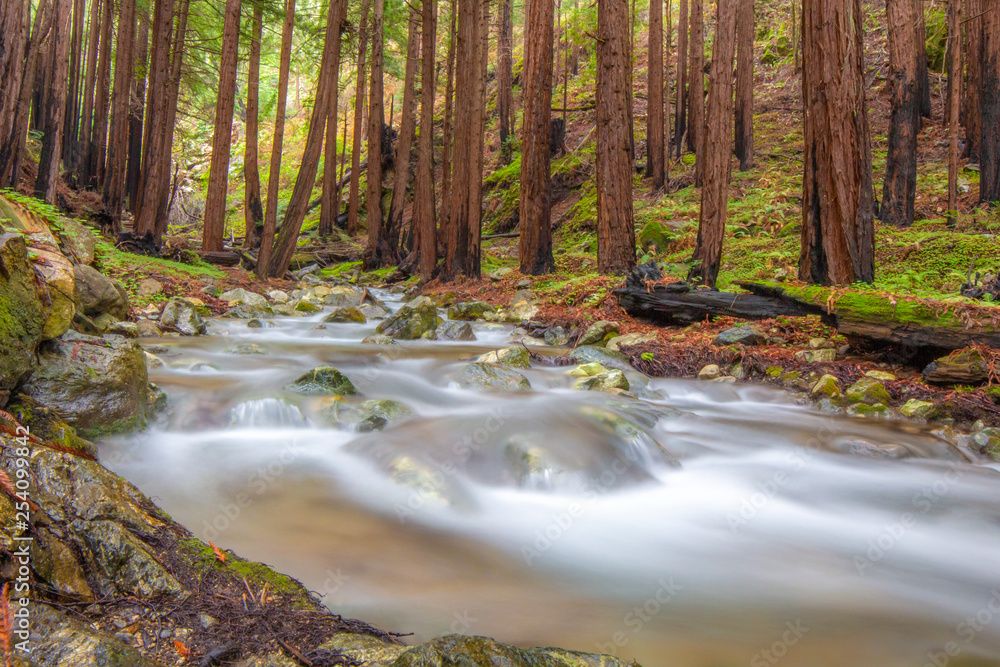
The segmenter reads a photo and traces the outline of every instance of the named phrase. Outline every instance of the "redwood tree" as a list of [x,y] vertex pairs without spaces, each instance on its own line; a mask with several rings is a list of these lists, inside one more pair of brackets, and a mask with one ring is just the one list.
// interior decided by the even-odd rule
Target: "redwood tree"
[[359,204],[360,174],[360,156],[366,93],[366,87],[368,24],[368,9],[370,0],[363,0],[361,8],[361,18],[358,37],[359,47],[356,68],[356,77],[352,145],[352,150],[349,195],[347,231],[348,235],[353,236],[357,233],[357,227]]
[[596,168],[598,247],[597,252],[598,270],[603,273],[625,273],[635,265],[635,236],[632,199],[632,165],[629,129],[632,110],[629,104],[629,12],[627,4],[618,0],[598,0],[598,11],[596,105]]
[[368,232],[368,243],[364,258],[364,268],[368,270],[386,265],[394,258],[394,248],[390,249],[387,245],[383,228],[385,222],[382,201],[383,160],[382,141],[384,129],[384,107],[383,96],[384,0],[374,0],[371,29],[372,39],[369,90],[367,141],[368,153],[367,186],[366,200]]
[[948,14],[949,56],[948,63],[948,114],[949,136],[948,221],[949,226],[953,226],[957,223],[958,211],[957,187],[958,183],[958,157],[960,101],[961,66],[962,58],[961,48],[962,40],[962,0],[950,0]]
[[754,76],[754,29],[755,25],[754,0],[738,0],[739,19],[737,23],[737,47],[738,55],[736,75],[735,152],[740,162],[740,171],[746,171],[753,166],[753,98]]
[[510,141],[512,137],[513,99],[513,33],[511,11],[512,0],[500,0],[498,46],[498,106],[501,161],[505,164],[509,163],[511,158],[511,150]]
[[688,0],[680,0],[679,5],[678,37],[676,83],[676,95],[674,145],[677,157],[680,157],[686,136],[687,115],[688,85],[689,76],[687,68],[688,58],[688,19],[689,13]]
[[[55,191],[59,178],[59,168],[62,154],[63,126],[65,119],[64,107],[66,103],[67,91],[68,53],[70,41],[71,0],[55,0],[53,6],[54,22],[48,53],[49,61],[53,66],[46,79],[48,83],[43,109],[44,133],[38,167],[38,173],[35,184],[35,196],[51,204],[55,202]],[[130,0],[123,0],[124,7]]]
[[714,288],[720,270],[727,212],[728,195],[731,170],[732,136],[730,123],[733,116],[733,69],[738,5],[747,0],[717,0],[716,35],[712,58],[706,122],[702,144],[704,184],[701,193],[700,225],[693,259],[697,262],[690,277]]
[[965,0],[965,30],[966,40],[964,50],[967,75],[965,101],[964,126],[966,130],[964,156],[977,163],[980,158],[981,128],[980,114],[981,68],[981,58],[976,55],[982,53],[982,16],[986,0]]
[[889,129],[887,158],[881,211],[883,223],[904,227],[913,224],[917,165],[917,135],[920,121],[919,54],[921,50],[917,49],[916,6],[913,0],[888,0],[886,4],[890,67],[888,83],[890,89],[892,109]]
[[988,10],[981,17],[979,92],[979,115],[981,135],[980,152],[980,202],[1000,203],[1000,8],[994,3],[988,3]]
[[663,188],[665,179],[664,172],[665,161],[664,144],[665,133],[664,128],[664,107],[663,34],[663,0],[650,0],[648,50],[647,85],[648,89],[647,138],[647,165],[646,174],[652,178],[654,191]]
[[130,97],[133,69],[133,48],[136,28],[135,13],[135,0],[121,0],[120,9],[110,130],[109,135],[105,183],[102,201],[106,212],[111,218],[113,231],[116,235],[120,230],[120,218],[125,201],[125,186],[130,108]]
[[260,183],[258,163],[258,146],[259,76],[261,52],[262,20],[262,6],[256,3],[254,7],[248,73],[246,115],[246,138],[243,167],[245,187],[244,207],[245,219],[245,246],[250,249],[255,245],[257,238],[257,227],[263,223],[263,212],[260,194]]
[[859,0],[804,0],[803,5],[803,95],[805,126],[802,239],[799,271],[800,279],[813,283],[847,285],[857,281],[871,282],[874,278],[874,202],[872,192],[871,155],[863,73],[863,14]]
[[[324,166],[319,227],[320,236],[329,236],[333,233],[340,206],[338,189],[339,185],[336,173],[337,152],[337,125],[340,79],[340,52],[338,48],[332,68],[333,72],[332,92],[329,98],[329,105],[324,154],[323,153]],[[337,17],[337,26],[343,25],[345,18],[346,2],[341,3],[342,11],[341,15]]]
[[419,13],[411,7],[409,18],[407,50],[407,59],[404,78],[404,92],[401,113],[401,121],[394,162],[395,166],[392,192],[389,210],[384,231],[386,245],[389,250],[388,262],[392,263],[400,258],[399,240],[403,226],[403,214],[409,180],[411,151],[416,125],[415,111],[416,99],[416,76],[420,55]]
[[695,182],[700,185],[701,181],[700,173],[702,161],[700,154],[700,144],[704,127],[704,98],[705,94],[704,81],[704,23],[703,0],[690,0],[690,21],[688,106],[689,104],[687,133],[689,150],[694,151],[697,157]]
[[520,231],[519,252],[521,273],[537,275],[551,271],[554,267],[551,231],[551,188],[550,171],[551,143],[551,114],[553,71],[553,40],[554,4],[552,0],[529,0],[525,24],[526,37],[524,47],[521,179],[519,195],[519,217]]
[[414,248],[419,257],[419,267],[421,279],[426,281],[431,279],[437,262],[437,241],[434,198],[433,146],[434,106],[436,87],[436,64],[435,60],[437,11],[436,0],[423,0],[421,10],[421,101],[417,168],[412,226],[414,231]]

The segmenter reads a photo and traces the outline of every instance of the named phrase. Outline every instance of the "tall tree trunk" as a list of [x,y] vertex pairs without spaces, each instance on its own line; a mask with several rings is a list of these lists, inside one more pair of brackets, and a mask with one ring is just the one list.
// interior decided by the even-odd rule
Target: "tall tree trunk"
[[890,65],[889,80],[892,108],[889,130],[887,158],[881,211],[883,223],[899,227],[907,227],[913,224],[917,165],[917,136],[920,120],[919,48],[917,43],[916,14],[917,4],[912,0],[888,0],[886,4]]
[[682,152],[687,130],[688,89],[688,21],[689,15],[688,0],[679,0],[678,38],[676,84],[676,90],[677,101],[675,109],[675,126],[674,145],[678,159]]
[[979,81],[980,85],[979,100],[979,110],[981,135],[980,152],[980,202],[989,202],[995,204],[1000,202],[1000,8],[994,3],[989,3],[989,9],[981,18],[982,26]]
[[706,122],[702,147],[705,182],[702,188],[700,222],[697,243],[693,258],[697,264],[689,277],[711,287],[715,286],[720,268],[727,215],[729,183],[731,173],[732,137],[730,120],[733,116],[733,70],[737,24],[736,15],[743,0],[717,0],[716,33],[712,58]]
[[347,154],[347,148],[348,120],[349,117],[347,105],[345,105],[344,109],[342,137],[340,147],[341,153],[339,173],[337,182],[336,209],[340,212],[343,200],[343,193],[344,177]]
[[596,167],[598,239],[597,258],[598,270],[603,273],[623,273],[629,271],[635,263],[635,239],[632,198],[632,162],[630,154],[629,126],[632,110],[629,104],[628,72],[631,67],[629,60],[629,15],[627,3],[616,0],[598,0],[597,69],[596,94]]
[[960,112],[962,21],[962,0],[950,0],[948,12],[949,57],[948,62],[948,90],[949,158],[948,191],[948,207],[947,222],[949,227],[953,227],[957,224],[958,214],[958,150],[959,136],[958,129]]
[[68,51],[70,44],[70,29],[71,7],[70,0],[56,0],[54,7],[54,31],[50,41],[50,61],[55,66],[51,73],[50,84],[45,98],[44,117],[44,136],[39,161],[37,178],[35,184],[35,196],[51,204],[55,203],[55,193],[59,178],[59,172],[67,90]]
[[206,251],[218,251],[222,249],[226,214],[226,201],[229,181],[228,174],[236,82],[241,0],[226,0],[218,95],[216,104],[212,154],[206,197],[202,243],[202,249]]
[[384,0],[373,0],[371,61],[370,70],[367,137],[368,157],[366,202],[367,211],[368,243],[364,259],[364,268],[368,270],[381,267],[391,262],[393,258],[386,242],[384,230],[385,218],[382,201],[383,189],[383,164],[385,160],[382,142],[384,130],[384,91],[383,70],[384,28],[383,24],[384,10]]
[[449,42],[447,54],[445,102],[442,135],[442,160],[441,213],[442,229],[439,237],[449,238],[445,236],[450,224],[453,145],[454,89],[455,62],[457,41],[456,36],[457,9],[456,0],[450,0],[450,17]]
[[[321,208],[319,226],[319,234],[323,237],[333,236],[336,219],[339,213],[338,183],[336,180],[338,113],[340,82],[340,53],[338,49],[333,67],[334,77],[330,99],[324,153],[324,169],[321,196]],[[338,26],[342,26],[346,17],[346,3],[342,3],[342,14],[337,17]]]
[[109,139],[106,175],[102,200],[105,211],[111,220],[112,230],[115,236],[121,231],[120,220],[125,201],[125,184],[132,77],[133,73],[133,51],[136,28],[135,8],[135,0],[121,0],[119,20],[110,132]]
[[350,182],[347,231],[348,235],[353,237],[357,234],[359,205],[360,175],[360,156],[366,98],[367,68],[368,10],[371,0],[364,0],[361,9],[361,18],[359,30],[359,47],[356,70],[356,78],[354,110],[354,120],[352,138],[352,162]]
[[689,81],[689,104],[687,136],[689,150],[695,152],[696,158],[695,180],[697,185],[701,186],[701,169],[703,162],[700,156],[700,145],[704,128],[704,99],[705,95],[704,78],[704,27],[703,0],[691,0],[690,30]]
[[520,269],[523,274],[538,275],[551,271],[554,267],[551,227],[551,189],[550,166],[552,126],[551,117],[553,74],[553,31],[554,9],[553,0],[530,0],[526,8],[523,78],[523,107],[521,177],[519,197],[519,216],[520,234],[519,247]]
[[13,132],[21,79],[25,72],[24,64],[25,48],[28,38],[27,32],[31,6],[30,1],[6,0],[0,7],[0,81],[4,81],[5,93],[0,99],[0,142],[6,142]]
[[754,77],[754,32],[755,25],[754,0],[739,0],[739,21],[737,21],[737,42],[738,54],[736,78],[735,152],[740,162],[740,170],[745,171],[753,167],[753,99]]
[[672,154],[672,132],[671,123],[672,115],[670,84],[672,79],[671,68],[673,41],[672,0],[666,0],[666,23],[664,67],[664,128],[664,180],[665,188],[669,187],[670,169],[670,162]]
[[500,0],[498,46],[498,104],[501,162],[506,165],[510,162],[512,155],[511,145],[512,133],[513,99],[513,32],[511,12],[512,0]]
[[24,69],[20,78],[18,94],[13,96],[15,102],[9,130],[0,135],[0,187],[17,188],[20,171],[20,161],[25,145],[30,114],[30,103],[38,58],[51,24],[51,15],[48,0],[41,0],[35,14],[24,52]]
[[421,8],[421,102],[417,168],[412,226],[414,231],[414,248],[419,257],[419,268],[421,279],[427,281],[432,278],[437,259],[437,243],[434,196],[433,151],[434,106],[437,84],[435,55],[436,43],[437,0],[423,0]]
[[137,210],[137,202],[141,173],[143,126],[143,102],[145,98],[148,68],[147,66],[149,39],[149,17],[145,11],[139,16],[139,30],[134,67],[134,103],[130,104],[128,160],[126,183],[126,191],[129,208],[134,214]]
[[[273,245],[275,240],[278,196],[288,88],[288,79],[295,13],[295,0],[285,0],[285,16],[282,28],[282,36],[279,65],[279,75],[275,117],[269,172],[264,223],[257,264],[255,270],[257,276],[261,279],[267,279],[270,275]],[[365,29],[362,22],[362,34]]]
[[71,36],[69,49],[70,59],[68,84],[63,132],[62,151],[62,158],[67,171],[71,171],[72,175],[75,176],[76,157],[78,149],[77,143],[78,139],[80,106],[79,101],[81,78],[81,63],[83,55],[83,33],[86,8],[84,0],[73,0],[73,11]]
[[454,163],[461,166],[454,170],[451,188],[451,202],[447,249],[445,261],[445,276],[449,279],[462,275],[478,277],[479,262],[477,240],[481,211],[477,196],[476,178],[477,168],[481,164],[482,146],[479,128],[483,125],[476,116],[480,113],[482,91],[481,84],[482,73],[481,28],[483,13],[482,0],[457,0],[455,115],[453,154]]
[[113,11],[114,0],[103,0],[100,43],[98,58],[93,127],[87,157],[87,170],[84,184],[90,187],[96,187],[104,182],[107,142],[112,65],[111,61],[112,47]]
[[329,108],[329,95],[333,94],[333,67],[339,57],[340,41],[340,31],[337,17],[343,16],[343,0],[331,0],[328,7],[326,31],[315,99],[300,167],[281,228],[281,232],[275,242],[275,251],[268,271],[271,276],[282,276],[288,269],[308,206],[310,195],[315,183]]
[[966,85],[965,110],[966,147],[963,155],[973,162],[979,162],[980,158],[981,129],[980,108],[981,78],[981,59],[977,54],[982,53],[982,17],[986,0],[966,0],[966,12],[965,26],[966,42],[965,46],[967,78]]
[[244,159],[244,171],[245,195],[244,199],[245,229],[244,246],[251,249],[256,245],[259,225],[263,225],[263,212],[260,193],[260,182],[258,162],[259,106],[259,81],[262,28],[262,5],[254,3],[253,18],[248,69],[246,116],[246,137]]
[[652,178],[653,191],[657,191],[663,188],[665,179],[664,170],[664,121],[663,84],[664,80],[663,61],[663,0],[650,0],[649,21],[647,80],[648,98],[647,129],[647,165],[646,174]]
[[871,159],[863,71],[863,15],[859,0],[803,0],[803,91],[805,126],[802,244],[799,268],[800,279],[813,283],[847,285],[857,281],[871,282],[874,278],[874,202],[871,187]]
[[416,78],[420,55],[419,13],[411,6],[409,20],[407,50],[407,60],[404,79],[404,92],[401,113],[400,129],[396,149],[392,196],[384,230],[384,235],[388,252],[384,260],[390,264],[398,261],[401,256],[399,248],[399,241],[403,227],[403,215],[407,194],[407,185],[409,181],[411,151],[415,132],[416,118]]
[[103,0],[91,0],[88,37],[87,58],[83,92],[80,139],[80,155],[76,166],[77,176],[77,182],[82,186],[87,186],[89,182],[88,166],[93,134],[93,121],[98,55],[102,25],[101,20],[104,4]]
[[914,4],[913,8],[915,33],[916,71],[918,83],[918,90],[919,112],[925,118],[931,118],[931,89],[929,77],[928,59],[926,47],[926,22],[924,8],[924,0],[911,0]]
[[159,162],[160,168],[156,171],[158,200],[156,211],[156,222],[154,230],[155,240],[158,246],[167,230],[171,204],[174,200],[178,184],[177,168],[174,169],[173,185],[171,187],[170,167],[181,77],[181,70],[185,48],[186,28],[190,5],[190,0],[181,0],[173,42],[170,64],[169,78],[167,82],[167,97],[165,103],[165,120],[163,124],[162,152],[163,158]]
[[163,93],[169,86],[171,33],[173,22],[173,0],[156,0],[153,8],[149,67],[147,71],[147,86],[152,94],[147,96],[145,118],[143,130],[141,169],[134,207],[135,211],[134,232],[140,235],[155,233],[158,195],[160,184],[160,173],[169,170],[169,165],[162,164],[165,159],[169,163],[170,149],[164,146],[166,134],[167,95]]

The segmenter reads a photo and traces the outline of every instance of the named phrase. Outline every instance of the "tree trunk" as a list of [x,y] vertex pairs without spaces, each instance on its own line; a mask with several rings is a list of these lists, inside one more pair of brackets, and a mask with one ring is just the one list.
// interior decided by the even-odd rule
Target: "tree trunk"
[[108,144],[107,167],[102,200],[105,211],[111,220],[112,231],[115,236],[121,231],[120,221],[125,202],[125,182],[128,147],[128,137],[133,67],[133,53],[136,28],[135,11],[135,0],[122,0],[119,19],[110,131]]
[[974,163],[978,163],[980,159],[981,131],[980,106],[981,80],[981,58],[977,55],[982,53],[982,37],[983,13],[986,0],[966,0],[966,14],[968,18],[965,19],[966,43],[963,51],[966,55],[967,80],[966,85],[965,110],[966,148],[963,155]]
[[[333,67],[334,77],[327,122],[325,146],[323,155],[324,163],[324,169],[321,196],[321,208],[319,226],[319,233],[321,237],[333,236],[336,220],[339,210],[338,183],[336,179],[337,151],[338,110],[340,83],[340,53],[338,49]],[[346,18],[346,3],[342,3],[343,9],[341,14],[337,18],[338,27],[343,25]]]
[[525,21],[525,32],[523,78],[523,107],[521,177],[519,197],[519,220],[520,228],[519,251],[521,273],[531,275],[540,275],[553,270],[551,223],[551,189],[550,168],[552,124],[551,111],[553,76],[553,32],[554,6],[552,0],[529,0]]
[[706,122],[702,146],[705,181],[701,193],[701,211],[697,243],[693,258],[697,264],[689,277],[713,288],[716,283],[721,264],[726,221],[732,150],[730,123],[733,116],[733,70],[737,24],[736,15],[748,0],[717,0],[716,33],[712,59]]
[[367,140],[368,154],[367,187],[366,198],[368,243],[364,259],[364,269],[369,270],[387,265],[393,260],[392,252],[387,246],[384,229],[385,218],[382,204],[383,186],[383,165],[384,159],[382,141],[384,129],[383,51],[384,47],[384,0],[373,0],[371,63],[369,89]]
[[244,172],[245,194],[244,202],[245,224],[244,244],[246,248],[254,248],[257,242],[258,226],[263,224],[263,212],[260,194],[260,183],[258,161],[259,90],[262,26],[262,8],[260,4],[254,4],[248,72],[246,113],[246,138],[244,160]]
[[420,55],[421,37],[419,31],[419,13],[411,6],[409,19],[407,53],[407,59],[404,80],[404,92],[401,113],[400,129],[396,149],[392,196],[384,230],[384,235],[388,252],[385,260],[388,264],[397,263],[401,256],[399,242],[403,227],[403,213],[406,201],[410,170],[410,160],[416,122],[416,78]]
[[91,0],[87,52],[87,58],[83,92],[80,139],[80,155],[76,166],[77,180],[81,187],[86,187],[89,183],[89,176],[88,171],[93,133],[92,125],[93,121],[97,67],[100,35],[102,30],[102,15],[104,3],[102,0]]
[[882,222],[899,227],[907,227],[913,224],[917,165],[917,136],[920,120],[920,96],[918,31],[915,27],[917,20],[915,0],[888,0],[886,4],[890,68],[888,82],[890,87],[892,108],[889,130],[886,169],[881,210]]
[[512,0],[500,0],[498,47],[498,101],[499,127],[501,160],[502,164],[509,164],[512,156],[511,144],[512,134],[513,99],[513,33],[511,11]]
[[652,178],[652,185],[654,192],[663,189],[665,179],[664,172],[664,119],[663,88],[664,77],[663,66],[663,0],[650,0],[649,19],[647,85],[648,92],[647,135],[647,156],[646,175]]
[[83,39],[84,17],[86,9],[84,0],[73,0],[72,13],[73,11],[71,37],[69,49],[70,59],[68,88],[65,109],[65,117],[63,130],[62,157],[66,170],[71,172],[75,176],[76,157],[78,149],[78,138],[80,105],[79,100],[81,80],[81,63],[83,55]]
[[54,67],[45,99],[44,114],[44,136],[39,161],[37,178],[35,184],[35,196],[51,204],[55,204],[55,192],[59,179],[59,172],[67,90],[67,75],[70,40],[70,29],[71,7],[70,0],[56,0],[53,8],[55,20],[53,33],[50,39],[49,55]]
[[687,131],[688,135],[688,148],[696,154],[695,180],[697,185],[701,186],[701,175],[702,163],[700,145],[704,128],[705,98],[704,75],[704,25],[703,0],[691,0],[689,75],[689,110]]
[[290,59],[295,13],[295,0],[285,0],[285,16],[282,27],[282,36],[279,65],[279,74],[276,107],[266,200],[264,224],[255,272],[258,278],[266,280],[269,276],[276,228],[278,195],[286,110]]
[[874,278],[874,204],[871,186],[871,159],[863,71],[863,16],[859,0],[804,0],[803,5],[803,94],[805,125],[802,244],[798,274],[802,280],[814,283],[847,285],[857,281],[872,282]]
[[301,227],[309,202],[310,194],[314,186],[322,147],[329,106],[328,96],[335,93],[332,89],[333,77],[333,64],[337,62],[340,46],[340,32],[337,17],[342,16],[344,0],[333,0],[329,3],[323,51],[315,99],[300,167],[282,225],[280,233],[275,242],[275,251],[268,270],[271,276],[282,276],[287,270],[295,249]]
[[84,184],[88,187],[96,187],[104,181],[107,144],[108,124],[112,65],[111,61],[114,0],[103,0],[100,43],[97,67],[97,74],[94,107],[94,118],[90,144],[87,156],[87,169]]
[[143,105],[147,84],[147,65],[149,41],[149,15],[143,11],[139,18],[139,31],[134,68],[135,79],[134,84],[134,103],[130,104],[129,129],[128,162],[126,181],[126,190],[128,205],[133,214],[137,211],[137,202],[141,173],[143,126]]
[[442,229],[439,238],[443,240],[450,238],[447,234],[450,224],[453,147],[455,62],[457,41],[456,33],[457,17],[457,9],[456,0],[451,0],[450,6],[451,12],[449,34],[449,43],[447,55],[445,103],[442,136],[442,156],[441,221]]
[[0,98],[0,142],[6,143],[13,133],[14,121],[17,111],[18,92],[21,86],[20,82],[25,73],[24,63],[25,47],[28,38],[26,34],[31,6],[27,1],[7,0],[0,7],[0,78],[8,92]]
[[958,199],[957,195],[958,175],[958,144],[959,136],[958,129],[960,110],[961,55],[962,0],[950,0],[948,14],[949,25],[948,30],[950,51],[948,78],[948,98],[949,150],[948,205],[947,222],[949,227],[953,227],[957,224],[958,214]]
[[688,88],[688,21],[689,15],[688,0],[680,0],[679,5],[678,39],[677,56],[678,61],[676,76],[676,93],[677,101],[675,111],[675,126],[674,145],[678,159],[682,152],[687,130]]
[[672,76],[670,71],[673,45],[672,0],[666,0],[666,23],[664,69],[664,116],[664,144],[663,148],[664,158],[664,187],[669,188],[670,168],[670,163],[672,152],[672,139],[671,120],[672,116],[670,84]]
[[[437,259],[437,242],[434,195],[433,153],[434,104],[436,93],[436,38],[437,0],[423,0],[421,23],[421,49],[422,53],[420,127],[418,143],[418,155],[412,226],[414,233],[414,247],[419,257],[419,267],[421,279],[427,282],[432,278]],[[508,5],[507,21],[510,18]]]
[[16,189],[20,172],[20,160],[23,153],[29,124],[31,93],[34,83],[38,59],[51,25],[51,14],[48,0],[41,0],[35,14],[28,42],[25,48],[25,65],[18,92],[10,129],[8,133],[0,136],[0,187],[6,186]]
[[629,14],[627,4],[618,0],[598,0],[597,70],[596,93],[596,170],[598,245],[597,252],[598,271],[605,273],[627,273],[635,263],[635,239],[632,198],[632,162],[630,153],[629,126],[632,110],[629,104],[628,72],[631,67],[629,56]]
[[205,205],[202,241],[202,251],[218,251],[222,249],[227,205],[228,177],[237,68],[238,64],[237,58],[241,7],[241,0],[226,0],[218,95],[216,104],[212,154]]
[[347,107],[345,104],[342,137],[340,147],[341,153],[339,173],[337,184],[336,201],[336,210],[340,211],[342,206],[343,196],[344,175],[346,163],[347,151],[348,118],[349,116]]
[[990,9],[981,18],[982,25],[980,69],[979,76],[980,89],[979,100],[981,136],[980,151],[980,202],[988,202],[996,205],[1000,200],[1000,8],[991,3]]
[[740,162],[740,171],[746,171],[753,166],[753,98],[754,76],[754,31],[755,25],[754,0],[739,0],[739,20],[737,24],[737,45],[738,55],[736,76],[735,152]]
[[348,235],[354,237],[357,233],[357,228],[359,205],[360,175],[360,155],[366,95],[366,67],[368,31],[368,16],[369,0],[364,0],[361,9],[361,18],[359,30],[359,48],[357,61],[354,112],[354,121],[352,137],[352,161],[349,198],[347,231]]
[[[916,72],[918,84],[918,91],[919,113],[926,118],[931,118],[931,88],[929,78],[928,59],[926,47],[926,22],[924,10],[924,0],[912,0],[913,6],[915,34]],[[919,130],[919,116],[918,118],[918,132]]]

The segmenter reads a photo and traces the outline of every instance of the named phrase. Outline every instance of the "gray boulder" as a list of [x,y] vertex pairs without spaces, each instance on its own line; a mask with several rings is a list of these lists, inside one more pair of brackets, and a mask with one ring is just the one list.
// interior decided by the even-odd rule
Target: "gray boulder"
[[589,345],[580,346],[571,351],[568,356],[578,363],[582,364],[596,362],[609,369],[632,370],[627,356],[620,352],[616,352],[605,348]]
[[530,381],[521,374],[493,363],[474,362],[467,365],[462,372],[462,384],[467,387],[484,391],[501,392],[516,392],[527,391],[531,389]]
[[177,331],[185,335],[197,335],[205,333],[207,326],[198,311],[196,305],[185,299],[178,297],[174,297],[164,307],[159,320],[160,327]]
[[605,340],[609,334],[618,334],[620,327],[619,323],[610,321],[602,320],[591,325],[580,338],[577,344],[578,346],[591,345],[603,346]]
[[353,395],[358,393],[352,382],[335,368],[327,366],[322,366],[314,369],[304,374],[295,380],[284,386],[286,390],[301,394],[312,395]]
[[482,319],[485,314],[494,312],[496,309],[488,303],[483,301],[472,301],[456,303],[448,309],[448,318],[455,320],[475,320]]
[[121,320],[126,318],[130,307],[127,295],[124,289],[118,284],[91,267],[84,265],[76,265],[74,269],[75,285],[75,294],[74,299],[79,310],[89,317],[95,317],[103,313],[108,313]]
[[458,341],[472,341],[476,340],[476,336],[471,326],[466,322],[447,322],[438,329],[436,333],[438,339]]
[[426,297],[418,297],[400,308],[395,314],[379,323],[376,331],[401,340],[412,340],[422,338],[429,332],[434,332],[443,321],[438,315],[436,305]]
[[753,346],[767,344],[769,341],[768,337],[758,328],[752,325],[743,325],[725,330],[719,333],[713,340],[713,345],[718,346],[723,346],[739,344],[747,346]]
[[486,353],[477,358],[477,362],[495,364],[502,366],[525,369],[530,368],[530,356],[528,352],[524,347],[518,346],[513,346]]
[[361,432],[380,430],[392,422],[408,418],[414,414],[409,407],[397,401],[386,399],[365,401],[359,404],[351,404],[340,401],[333,404],[328,413],[331,421],[335,427]]

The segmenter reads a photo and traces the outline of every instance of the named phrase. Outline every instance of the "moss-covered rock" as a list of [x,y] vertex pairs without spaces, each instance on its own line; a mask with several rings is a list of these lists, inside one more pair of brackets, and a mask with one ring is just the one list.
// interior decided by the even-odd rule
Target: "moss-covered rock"
[[267,305],[259,306],[241,302],[234,302],[234,305],[225,311],[221,317],[229,319],[270,319],[274,317],[275,312],[273,308]]
[[632,346],[655,342],[658,338],[656,333],[643,334],[641,333],[630,333],[612,338],[606,345],[607,350],[616,352],[620,352],[622,348]]
[[865,377],[860,379],[849,387],[846,392],[848,401],[852,403],[863,403],[868,405],[883,404],[888,404],[891,400],[890,396],[883,384],[872,378]]
[[108,313],[121,320],[126,318],[130,307],[126,292],[119,284],[89,266],[77,265],[74,267],[75,289],[75,300],[79,310],[89,317],[95,317],[103,313]]
[[602,391],[615,393],[616,390],[627,391],[631,388],[623,372],[617,369],[609,370],[595,363],[581,365],[569,373],[580,377],[572,386],[573,389],[580,390]]
[[811,388],[810,393],[814,396],[823,396],[831,398],[835,398],[842,395],[842,390],[840,382],[834,375],[824,374]]
[[889,411],[888,406],[882,403],[876,403],[872,404],[864,403],[856,403],[848,407],[847,412],[849,415],[867,417],[883,417],[888,415]]
[[20,422],[28,426],[32,434],[47,442],[54,443],[71,452],[78,452],[96,458],[97,450],[94,444],[78,435],[76,429],[71,426],[61,417],[57,411],[24,394],[19,394],[16,401],[6,408]]
[[364,401],[359,404],[353,404],[342,401],[334,401],[327,412],[332,424],[338,428],[362,432],[380,430],[392,422],[403,420],[413,415],[413,411],[406,405],[397,401],[386,399]]
[[436,305],[426,297],[418,297],[400,308],[395,314],[379,323],[376,330],[393,338],[403,340],[413,340],[422,338],[426,332],[434,332],[443,321],[438,315]]
[[987,455],[996,460],[1000,461],[1000,428],[995,428],[991,427],[982,429],[973,435],[971,443],[974,449],[980,453]]
[[664,252],[669,244],[673,239],[675,235],[673,230],[658,221],[650,221],[640,230],[636,238],[638,246],[647,252],[652,253],[660,253]]
[[516,346],[510,347],[492,351],[484,354],[477,358],[477,362],[492,364],[514,368],[526,369],[530,368],[530,356],[528,352],[524,347]]
[[36,348],[43,339],[44,305],[36,292],[34,271],[29,261],[24,238],[15,234],[0,234],[0,316],[0,406],[5,404],[10,391],[34,368]]
[[611,334],[618,334],[620,330],[620,325],[616,322],[603,320],[590,325],[577,342],[578,346],[590,345],[603,346],[608,335]]
[[70,218],[59,218],[59,225],[58,236],[61,243],[61,247],[65,254],[77,264],[89,265],[94,263],[97,240],[94,230]]
[[527,391],[531,389],[530,381],[524,376],[517,372],[493,363],[474,362],[467,365],[462,372],[462,384],[467,387],[484,391],[507,392],[516,392]]
[[980,384],[986,381],[988,377],[988,368],[980,352],[974,348],[969,348],[938,359],[927,366],[923,372],[924,379],[929,383],[940,384],[962,384],[971,385]]
[[940,413],[939,409],[934,403],[910,398],[907,402],[898,408],[898,412],[903,416],[910,419],[928,420]]
[[321,320],[325,323],[352,323],[365,324],[368,320],[358,307],[350,306],[336,308]]
[[557,346],[566,346],[569,342],[569,338],[565,330],[560,326],[555,326],[546,330],[543,335],[543,338],[548,345]]
[[796,360],[808,363],[826,363],[836,361],[836,351],[832,349],[809,349],[797,351],[794,356]]
[[96,630],[88,624],[78,621],[48,605],[39,604],[32,617],[31,632],[31,665],[48,666],[97,667],[158,667],[157,663],[145,658],[135,649],[108,634]]
[[359,393],[353,384],[348,378],[335,368],[327,366],[321,366],[313,369],[291,382],[285,385],[286,390],[305,395],[354,395]]
[[207,326],[198,311],[197,305],[190,300],[176,297],[168,301],[160,315],[159,324],[161,328],[176,331],[182,334],[191,336],[205,333]]
[[242,288],[238,288],[222,293],[217,297],[221,300],[231,304],[243,304],[257,308],[265,308],[268,306],[267,301],[263,296],[246,290]]
[[[47,306],[45,320],[43,327],[43,337],[47,339],[59,337],[69,329],[77,310],[76,305],[79,297],[74,268],[70,261],[60,253],[39,249],[32,249],[37,258],[34,264],[36,270],[44,280]],[[115,296],[121,299],[121,295],[115,292]]]
[[482,301],[472,301],[468,302],[458,302],[448,308],[448,318],[455,320],[478,320],[483,318],[486,313],[493,313],[496,309],[489,303]]
[[596,362],[610,369],[617,369],[625,371],[632,369],[627,356],[623,353],[600,347],[588,345],[583,345],[577,347],[570,352],[568,356],[578,363],[583,363]]
[[392,337],[380,333],[376,333],[366,337],[362,340],[362,344],[377,345],[399,345]]

